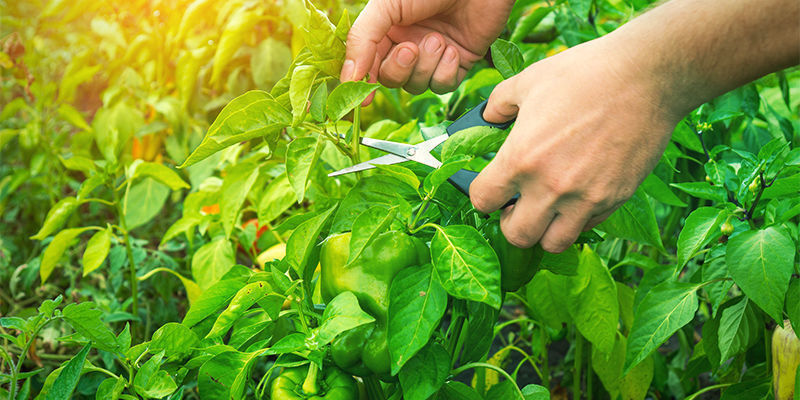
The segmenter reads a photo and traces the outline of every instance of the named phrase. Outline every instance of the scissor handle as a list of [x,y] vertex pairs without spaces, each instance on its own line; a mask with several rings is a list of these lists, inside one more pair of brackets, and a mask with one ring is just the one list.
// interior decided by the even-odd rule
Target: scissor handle
[[[461,130],[476,126],[488,126],[500,129],[507,129],[514,121],[513,119],[509,121],[501,123],[494,123],[486,121],[483,117],[483,113],[489,100],[485,100],[460,117],[449,126],[446,130],[449,136]],[[477,177],[478,173],[470,170],[460,169],[447,180],[460,191],[469,197],[469,188],[473,180]],[[501,208],[505,208],[515,203],[519,198],[519,194],[516,194]]]
[[488,100],[488,98],[464,114],[447,127],[446,131],[448,135],[452,135],[457,132],[471,127],[480,126],[487,126],[505,130],[516,120],[514,119],[501,123],[494,123],[486,121],[483,117],[483,113],[485,110]]

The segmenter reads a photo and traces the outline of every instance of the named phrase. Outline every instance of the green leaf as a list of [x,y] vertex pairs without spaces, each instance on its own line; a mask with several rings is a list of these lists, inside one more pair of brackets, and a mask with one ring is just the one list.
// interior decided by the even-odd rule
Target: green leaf
[[225,304],[227,304],[233,297],[245,284],[244,280],[236,279],[224,279],[212,285],[205,290],[200,298],[192,304],[182,322],[182,324],[188,327],[192,327],[207,317],[213,314]]
[[531,12],[523,16],[514,27],[508,27],[513,30],[510,36],[510,40],[514,42],[520,42],[524,40],[527,35],[537,27],[540,23],[555,7],[551,6],[548,7],[542,6],[535,9]]
[[650,290],[639,305],[635,313],[633,326],[629,335],[624,372],[625,374],[646,358],[679,329],[688,323],[693,319],[699,305],[696,293],[699,285],[668,281]]
[[563,275],[575,275],[579,261],[579,251],[577,246],[571,246],[561,253],[551,253],[545,252],[541,262],[540,263],[540,268],[548,270],[554,274]]
[[497,152],[507,137],[507,132],[494,127],[484,126],[475,126],[454,133],[442,146],[441,158],[443,162],[447,162],[452,158],[458,155],[465,155],[472,158],[479,157],[492,152]]
[[[197,380],[198,391],[201,399],[237,399],[242,397],[241,388],[241,381],[249,377],[252,366],[251,362],[254,358],[252,354],[238,352],[236,351],[229,351],[215,355],[207,361],[200,367]],[[237,386],[237,381],[240,382]]]
[[720,235],[719,225],[723,223],[726,216],[726,211],[711,207],[700,207],[689,214],[678,237],[677,244],[677,269],[682,269],[691,258],[692,258],[713,239]]
[[72,214],[79,204],[78,200],[74,197],[65,197],[57,202],[48,212],[44,222],[42,226],[38,232],[29,238],[36,240],[42,240],[63,227],[67,220]]
[[191,269],[194,280],[204,290],[216,283],[235,263],[235,255],[233,247],[231,243],[223,237],[219,237],[214,240],[205,244],[196,251],[192,257],[192,262]]
[[326,223],[336,207],[333,207],[302,223],[296,228],[287,241],[287,247],[285,260],[297,272],[299,276],[303,277],[307,265],[311,264],[312,256],[315,251],[319,252],[318,239]]
[[258,208],[259,226],[272,223],[277,218],[296,202],[296,195],[288,179],[288,175],[284,172],[273,179],[267,186],[259,202]]
[[97,389],[95,396],[95,400],[117,400],[120,396],[128,383],[126,379],[122,377],[116,378],[107,378],[101,382]]
[[90,229],[90,227],[85,227],[81,228],[64,229],[56,235],[43,253],[39,271],[42,283],[46,281],[61,258],[68,245],[81,233]]
[[750,304],[749,299],[745,297],[740,297],[731,305],[722,309],[721,314],[718,332],[718,346],[720,350],[721,360],[723,362],[736,355],[743,353],[757,342],[763,327],[763,322],[754,306]]
[[225,334],[242,315],[256,303],[272,291],[271,286],[263,281],[256,281],[248,284],[238,291],[228,306],[217,318],[206,338],[216,338]]
[[314,120],[321,123],[325,121],[326,113],[326,105],[328,94],[327,86],[324,82],[318,86],[318,87],[311,99],[311,103],[309,111],[311,115]]
[[133,382],[133,389],[141,396],[147,398],[162,398],[172,393],[177,389],[177,385],[168,372],[160,369],[164,353],[163,351],[153,356],[140,367],[136,373]]
[[73,303],[65,307],[62,314],[64,318],[76,332],[92,342],[93,346],[101,350],[107,351],[112,353],[118,351],[119,345],[116,337],[110,329],[102,322],[101,317],[104,313],[95,307],[94,303],[90,302],[84,302],[79,304]]
[[461,333],[464,338],[464,343],[469,343],[470,345],[464,347],[459,358],[459,362],[463,364],[481,360],[486,356],[490,349],[495,336],[494,328],[498,320],[499,310],[495,309],[487,304],[473,301],[466,301],[466,321]]
[[458,381],[447,381],[441,388],[437,394],[436,400],[484,400],[482,396],[478,394],[475,390],[463,383]]
[[524,67],[524,61],[522,53],[516,44],[502,39],[497,39],[491,46],[491,52],[492,60],[496,69],[507,79],[519,73]]
[[523,396],[525,400],[550,400],[550,391],[546,387],[538,385],[533,384],[529,384],[521,389]]
[[794,261],[796,250],[794,243],[788,233],[782,228],[773,226],[762,230],[743,232],[730,238],[728,243],[726,260],[731,276],[742,291],[778,323],[783,323],[783,303],[794,268]]
[[419,179],[415,173],[409,169],[400,165],[382,165],[378,164],[374,166],[382,173],[389,175],[394,178],[396,178],[413,190],[417,190],[420,185]]
[[459,155],[452,157],[441,166],[435,169],[424,178],[423,187],[426,193],[432,194],[454,174],[466,166],[469,161],[470,161],[468,157],[464,155]]
[[535,274],[533,278],[526,286],[527,299],[530,305],[535,318],[554,329],[560,329],[563,323],[567,323],[571,320],[568,312],[564,305],[567,300],[567,295],[568,291],[566,279],[547,270],[541,270]]
[[791,281],[786,294],[785,304],[788,317],[794,330],[800,338],[800,278],[795,277]]
[[360,179],[340,203],[331,228],[331,232],[342,232],[352,230],[352,225],[355,219],[362,213],[375,205],[384,204],[389,208],[399,206],[398,210],[401,216],[405,214],[404,208],[409,214],[411,207],[407,199],[419,199],[417,188],[410,188],[405,181],[386,174],[377,174]]
[[598,255],[586,245],[580,255],[577,275],[566,278],[569,298],[567,305],[570,316],[582,335],[601,351],[606,353],[611,352],[614,346],[619,318],[619,308],[617,291],[615,283],[609,272]]
[[313,87],[314,81],[320,70],[312,65],[301,65],[294,69],[291,77],[289,95],[292,108],[292,126],[296,127],[302,122],[307,112],[309,98]]
[[399,376],[400,384],[403,390],[404,398],[408,400],[425,400],[429,398],[441,388],[448,376],[450,368],[450,357],[446,349],[441,345],[435,342],[431,343],[419,350],[417,354],[411,358],[399,372]]
[[214,85],[224,78],[223,72],[226,70],[226,66],[232,61],[237,50],[244,45],[245,38],[249,32],[251,32],[256,24],[263,20],[261,9],[254,7],[240,7],[234,9],[230,16],[225,23],[218,41],[214,55],[210,83]]
[[651,356],[634,366],[627,374],[623,376],[620,382],[620,391],[623,399],[640,400],[645,399],[652,382],[654,375],[654,358]]
[[209,129],[200,145],[189,156],[179,168],[183,168],[196,163],[225,148],[244,141],[259,137],[265,137],[268,142],[276,139],[282,129],[291,124],[292,115],[266,92],[262,91],[250,91],[230,102],[220,113]]
[[132,230],[149,222],[160,212],[169,197],[170,189],[155,179],[147,177],[132,185],[123,199],[125,212],[125,218],[128,230]]
[[627,343],[627,338],[620,334],[616,334],[616,339],[612,351],[608,352],[601,351],[596,347],[592,347],[591,362],[592,367],[600,380],[603,386],[609,394],[611,398],[617,398],[619,395]]
[[59,294],[55,299],[51,300],[45,300],[38,308],[38,312],[48,318],[52,317],[53,314],[56,308],[61,304],[63,300],[63,296]]
[[443,286],[448,293],[455,297],[485,303],[497,309],[501,306],[500,279],[500,266],[496,254],[481,233],[471,226],[463,225],[452,225],[444,227],[437,227],[436,232],[431,242],[431,251],[432,261]]
[[319,158],[324,145],[324,140],[320,137],[307,136],[297,138],[289,143],[286,154],[286,172],[290,183],[296,195],[297,202],[301,202],[305,197],[306,188],[311,171]]
[[635,194],[606,220],[598,226],[598,229],[608,233],[618,238],[630,240],[653,246],[660,250],[664,250],[654,212],[646,196],[641,189],[638,189]]
[[257,164],[253,162],[243,162],[228,169],[221,188],[221,197],[220,201],[221,219],[225,232],[226,238],[229,238],[238,220],[239,212],[241,207],[259,175],[259,169]]
[[109,252],[111,239],[111,232],[109,228],[98,231],[92,236],[87,243],[86,249],[83,255],[83,276],[87,275],[102,265]]
[[75,389],[83,369],[83,366],[88,353],[91,348],[91,344],[86,344],[60,371],[49,391],[45,392],[45,400],[66,400],[72,398],[72,393]]
[[149,351],[157,353],[163,350],[167,357],[167,361],[178,361],[190,355],[194,347],[200,343],[200,340],[195,333],[184,324],[171,322],[162,326],[153,333],[152,338],[149,344]]
[[678,207],[685,207],[688,205],[679,199],[672,191],[669,186],[656,175],[651,173],[643,182],[641,186],[647,194],[662,203]]
[[517,386],[515,382],[507,380],[504,380],[491,386],[487,392],[485,398],[487,400],[508,400],[512,399],[517,400],[525,400],[524,396],[521,396]]
[[335,297],[327,304],[322,317],[322,323],[319,328],[318,333],[316,337],[318,346],[323,346],[334,340],[336,336],[346,331],[375,321],[375,319],[360,308],[358,300],[352,292],[346,291],[339,294]]
[[361,104],[379,85],[374,83],[369,83],[361,81],[350,81],[342,83],[333,90],[328,97],[326,107],[326,113],[331,121],[338,121],[357,106]]
[[[388,344],[391,363],[391,374],[395,375],[400,372],[402,381],[404,366],[420,351],[425,347],[444,314],[447,306],[447,293],[438,281],[431,264],[427,264],[420,266],[415,266],[400,270],[391,282],[389,294],[388,325]],[[429,354],[422,357],[429,358],[434,356]],[[410,376],[416,375],[411,372]]]
[[64,167],[71,170],[75,170],[83,172],[87,177],[96,169],[94,161],[89,158],[81,156],[73,156],[67,159],[60,156],[59,155],[59,159]]
[[144,162],[140,160],[136,160],[129,168],[128,172],[130,181],[138,178],[149,177],[169,187],[171,190],[186,189],[190,188],[190,185],[183,180],[178,174],[177,172],[162,164],[153,162]]
[[694,197],[701,199],[710,200],[719,203],[723,203],[727,201],[726,192],[722,186],[714,185],[704,182],[689,182],[685,183],[671,183],[670,186],[674,187]]
[[378,205],[370,208],[359,215],[353,223],[352,234],[349,246],[350,250],[347,264],[351,263],[359,257],[367,246],[374,241],[377,236],[389,229],[395,217],[397,209],[393,207],[387,210],[385,206]]

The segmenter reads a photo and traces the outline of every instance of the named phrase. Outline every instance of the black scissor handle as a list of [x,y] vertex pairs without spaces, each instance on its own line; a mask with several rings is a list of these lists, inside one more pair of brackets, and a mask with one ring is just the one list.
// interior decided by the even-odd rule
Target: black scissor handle
[[[486,121],[483,117],[483,113],[489,100],[485,100],[460,117],[449,126],[446,130],[449,136],[457,132],[471,127],[480,126],[487,126],[505,130],[515,121],[514,119],[501,123],[494,123]],[[461,169],[451,176],[448,181],[464,194],[469,196],[469,188],[473,180],[477,177],[478,173],[470,170]],[[519,198],[519,194],[515,194],[507,203],[502,206],[502,209],[516,203]]]
[[486,126],[493,127],[504,130],[508,128],[515,120],[515,119],[501,123],[494,123],[486,121],[483,117],[483,113],[485,110],[488,100],[489,99],[483,101],[457,119],[450,125],[446,129],[447,134],[451,135],[457,132],[471,127],[480,126]]

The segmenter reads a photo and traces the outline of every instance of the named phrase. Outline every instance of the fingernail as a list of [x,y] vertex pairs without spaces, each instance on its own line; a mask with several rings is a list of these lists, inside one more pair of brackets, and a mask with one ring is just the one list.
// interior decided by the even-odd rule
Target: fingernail
[[443,58],[445,62],[451,63],[455,61],[457,55],[457,51],[452,47],[448,47],[445,51],[443,55]]
[[433,36],[428,37],[425,42],[424,47],[425,50],[430,53],[434,53],[438,51],[439,50],[441,46],[441,42],[437,36]]
[[404,47],[399,49],[397,53],[397,60],[400,65],[405,66],[410,66],[415,60],[416,56],[414,52]]
[[352,76],[354,72],[354,60],[346,60],[343,65],[341,70],[340,77],[340,81],[344,82],[345,81],[349,81],[354,80]]

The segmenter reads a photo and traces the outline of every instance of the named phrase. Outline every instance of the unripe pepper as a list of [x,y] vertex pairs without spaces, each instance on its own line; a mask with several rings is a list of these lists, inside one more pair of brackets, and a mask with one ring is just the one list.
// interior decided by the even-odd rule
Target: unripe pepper
[[[312,363],[308,366],[302,366],[285,369],[276,377],[272,384],[269,397],[274,400],[351,400],[359,398],[359,389],[354,379],[337,368],[331,366],[319,371],[316,365]],[[319,375],[324,375],[321,380]]]
[[544,251],[538,244],[532,248],[524,249],[518,248],[507,241],[501,230],[499,221],[490,221],[487,225],[485,231],[486,238],[497,254],[501,267],[501,286],[503,291],[508,292],[512,292],[516,291],[530,281],[538,270],[541,261],[544,255]]
[[772,339],[772,352],[773,382],[774,394],[776,400],[791,400],[795,395],[797,372],[800,365],[800,340],[793,330],[788,319],[784,323],[784,328],[777,326],[774,331]]
[[374,374],[385,377],[390,371],[390,361],[387,338],[387,327],[389,299],[389,288],[392,280],[399,271],[410,266],[425,264],[430,260],[429,250],[421,240],[398,231],[388,231],[377,236],[371,244],[366,247],[358,258],[348,265],[351,233],[341,233],[328,238],[322,246],[320,257],[320,271],[321,293],[323,301],[328,302],[341,292],[350,291],[356,295],[363,310],[375,318],[375,322],[355,328],[338,336],[331,345],[331,353],[335,364],[346,371],[359,376]]

